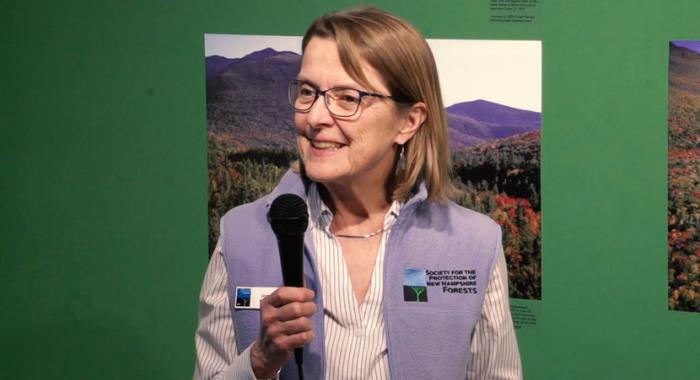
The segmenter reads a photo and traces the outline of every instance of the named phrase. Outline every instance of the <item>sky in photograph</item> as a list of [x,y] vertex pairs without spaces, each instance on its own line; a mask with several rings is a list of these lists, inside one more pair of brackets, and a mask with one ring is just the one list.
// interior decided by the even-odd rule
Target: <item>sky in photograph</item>
[[700,40],[679,40],[677,41],[672,41],[675,45],[687,48],[699,53],[700,53]]
[[[541,41],[480,40],[461,40],[427,39],[437,63],[445,106],[463,102],[481,99],[520,109],[541,112],[541,65]],[[205,34],[205,56],[219,55],[230,58],[239,58],[251,53],[268,47],[280,51],[289,51],[300,53],[301,37],[293,36],[237,35]]]

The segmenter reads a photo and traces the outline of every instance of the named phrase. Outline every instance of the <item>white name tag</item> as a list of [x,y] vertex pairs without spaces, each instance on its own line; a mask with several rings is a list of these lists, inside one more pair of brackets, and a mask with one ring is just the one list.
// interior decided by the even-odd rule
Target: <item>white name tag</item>
[[276,290],[276,287],[236,287],[234,304],[236,309],[253,309],[257,310],[260,309],[260,302],[263,298]]

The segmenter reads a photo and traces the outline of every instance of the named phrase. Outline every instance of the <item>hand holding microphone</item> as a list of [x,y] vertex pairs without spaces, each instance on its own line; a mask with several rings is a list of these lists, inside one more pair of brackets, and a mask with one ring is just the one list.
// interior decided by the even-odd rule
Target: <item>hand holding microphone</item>
[[281,287],[261,301],[261,328],[259,337],[251,351],[251,362],[256,378],[269,378],[274,376],[277,372],[290,358],[294,349],[300,349],[304,345],[311,342],[314,336],[310,317],[314,314],[316,307],[312,300],[314,295],[313,291],[305,288]]
[[308,215],[307,206],[303,199],[293,194],[283,194],[274,200],[270,209],[270,218],[273,230],[277,238],[283,275],[284,286],[262,299],[260,304],[261,322],[260,336],[251,349],[251,364],[256,378],[266,378],[274,376],[277,372],[290,358],[293,349],[301,377],[303,346],[311,342],[314,336],[311,318],[317,308],[313,302],[314,292],[303,287],[303,243],[304,233],[308,225]]

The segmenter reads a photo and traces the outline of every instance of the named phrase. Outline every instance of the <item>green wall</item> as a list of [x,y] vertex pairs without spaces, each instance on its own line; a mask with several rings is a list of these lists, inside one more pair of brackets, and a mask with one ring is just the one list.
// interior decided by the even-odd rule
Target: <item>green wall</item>
[[[197,316],[197,297],[207,258],[206,158],[203,33],[300,34],[316,14],[352,4],[350,1],[239,1],[3,2],[0,6],[0,149],[2,180],[0,187],[0,284],[3,290],[0,300],[0,379],[190,379],[194,357],[193,337]],[[700,314],[667,311],[666,194],[666,104],[668,40],[700,38],[698,1],[539,1],[534,24],[490,23],[489,0],[443,2],[380,1],[376,3],[410,20],[430,38],[543,39],[543,138],[542,153],[543,249],[543,293],[537,326],[518,331],[526,379],[696,379],[700,354]]]

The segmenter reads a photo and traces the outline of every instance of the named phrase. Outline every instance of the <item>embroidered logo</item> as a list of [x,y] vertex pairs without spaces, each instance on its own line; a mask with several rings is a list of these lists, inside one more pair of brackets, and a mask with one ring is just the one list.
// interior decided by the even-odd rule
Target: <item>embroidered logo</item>
[[442,290],[442,293],[459,295],[457,294],[469,295],[478,293],[477,282],[478,278],[476,269],[452,269],[450,270],[429,270],[425,271],[427,278],[427,287],[434,287]]
[[404,300],[406,302],[428,302],[426,271],[425,269],[406,268],[404,271],[404,284],[403,288]]

